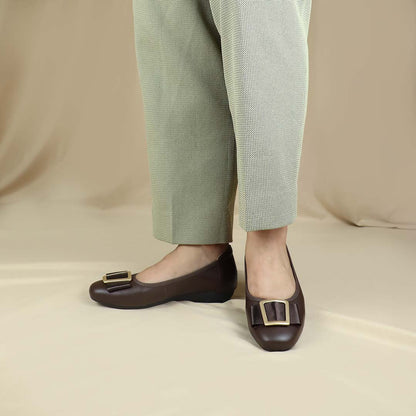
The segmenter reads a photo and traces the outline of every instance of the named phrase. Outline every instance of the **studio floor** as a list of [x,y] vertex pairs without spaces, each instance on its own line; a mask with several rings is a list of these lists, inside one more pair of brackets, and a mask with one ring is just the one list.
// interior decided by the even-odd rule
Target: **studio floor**
[[90,283],[109,271],[128,269],[136,271],[156,261],[175,246],[152,238],[150,206],[104,211],[75,206],[31,204],[3,206],[0,221],[0,414],[6,416],[138,415],[142,416],[195,415],[207,416],[282,415],[414,416],[416,412],[416,301],[416,231],[353,226],[334,220],[319,220],[300,217],[289,227],[288,244],[306,299],[306,317],[304,333],[293,349],[285,352],[267,352],[259,348],[248,332],[244,309],[244,273],[243,260],[245,233],[239,226],[236,213],[233,246],[239,272],[239,285],[232,300],[222,304],[174,302],[143,310],[120,310],[103,307],[89,299],[88,290]]

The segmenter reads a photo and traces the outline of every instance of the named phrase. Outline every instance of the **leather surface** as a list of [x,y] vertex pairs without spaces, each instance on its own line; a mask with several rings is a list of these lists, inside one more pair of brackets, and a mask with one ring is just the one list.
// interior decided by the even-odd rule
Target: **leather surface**
[[[262,298],[255,297],[249,292],[247,282],[247,268],[245,259],[244,258],[245,274],[245,289],[246,299],[245,304],[247,321],[250,333],[259,345],[264,349],[270,351],[280,351],[290,349],[295,345],[301,334],[303,329],[305,318],[305,304],[304,297],[290,254],[288,247],[286,246],[289,259],[295,280],[296,286],[295,292],[291,297],[286,299],[289,303],[290,325],[271,325],[267,326],[263,324],[264,322],[260,313],[259,302]],[[286,320],[284,309],[284,305],[280,303],[265,303],[265,309],[268,320]]]
[[205,266],[193,272],[178,277],[155,283],[148,283],[142,282],[136,279],[137,272],[132,274],[132,278],[130,282],[114,282],[106,283],[102,280],[96,281],[91,285],[89,290],[91,298],[96,301],[107,306],[123,308],[144,308],[159,304],[173,300],[193,300],[195,295],[202,296],[203,299],[204,294],[215,294],[231,297],[237,285],[237,271],[232,248],[229,243],[225,250],[216,260]]

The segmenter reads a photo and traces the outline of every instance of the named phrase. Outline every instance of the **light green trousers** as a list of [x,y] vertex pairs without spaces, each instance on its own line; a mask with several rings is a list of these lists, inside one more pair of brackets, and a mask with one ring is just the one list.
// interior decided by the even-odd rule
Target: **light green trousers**
[[148,156],[152,194],[153,236],[159,240],[180,244],[210,244],[232,241],[233,215],[237,184],[239,197],[239,224],[246,231],[276,228],[291,224],[297,215],[297,186],[308,94],[308,51],[307,38],[312,0],[133,0],[134,27],[137,63],[143,99]]

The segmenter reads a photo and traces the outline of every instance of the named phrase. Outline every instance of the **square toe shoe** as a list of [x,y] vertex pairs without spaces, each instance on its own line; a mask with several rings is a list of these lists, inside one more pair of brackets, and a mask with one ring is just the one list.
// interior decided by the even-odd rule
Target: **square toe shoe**
[[90,297],[95,301],[108,307],[127,309],[145,308],[172,301],[178,301],[187,300],[197,302],[225,302],[231,298],[237,285],[237,270],[231,245],[229,243],[225,250],[216,260],[205,266],[185,275],[154,283],[147,283],[139,281],[135,277],[138,273],[133,274],[128,270],[106,273],[101,280],[92,283],[89,289]]
[[246,260],[244,256],[246,302],[245,306],[247,321],[250,333],[259,345],[264,349],[268,351],[283,351],[292,348],[299,338],[303,330],[305,315],[305,305],[304,298],[287,245],[286,248],[292,270],[295,280],[296,288],[294,293],[290,298],[284,299],[266,299],[255,297],[249,292],[247,282],[247,271]]

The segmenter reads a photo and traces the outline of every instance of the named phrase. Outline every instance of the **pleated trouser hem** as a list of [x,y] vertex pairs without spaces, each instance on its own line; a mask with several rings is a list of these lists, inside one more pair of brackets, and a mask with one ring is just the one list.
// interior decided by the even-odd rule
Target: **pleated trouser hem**
[[231,213],[223,218],[214,218],[211,216],[203,218],[196,217],[188,218],[180,214],[176,215],[170,211],[164,215],[159,211],[153,213],[153,235],[156,239],[173,244],[210,244],[229,243],[233,241],[233,216]]
[[247,216],[247,212],[240,210],[239,215],[239,224],[241,228],[247,232],[252,231],[275,229],[290,225],[296,220],[297,214],[297,194],[283,196],[280,202],[273,205],[263,204],[268,209],[264,209],[259,208],[255,213],[251,213]]

